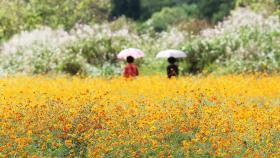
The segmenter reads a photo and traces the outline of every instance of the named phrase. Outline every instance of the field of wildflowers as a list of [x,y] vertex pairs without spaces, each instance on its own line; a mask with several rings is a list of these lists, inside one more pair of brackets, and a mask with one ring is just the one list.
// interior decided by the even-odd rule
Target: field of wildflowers
[[32,77],[21,76],[0,78],[0,157],[151,157],[280,157],[280,82],[280,76],[274,75],[257,74],[255,75],[202,76],[190,77],[169,80],[159,76],[141,77],[134,80],[126,80],[122,78],[104,79],[105,78],[55,77],[38,76]]

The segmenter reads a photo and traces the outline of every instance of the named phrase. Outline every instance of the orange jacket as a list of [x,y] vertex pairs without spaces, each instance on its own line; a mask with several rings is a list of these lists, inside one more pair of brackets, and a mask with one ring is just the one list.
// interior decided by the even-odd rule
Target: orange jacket
[[131,77],[135,77],[139,75],[139,72],[137,66],[134,64],[127,64],[124,71],[124,77],[128,78]]

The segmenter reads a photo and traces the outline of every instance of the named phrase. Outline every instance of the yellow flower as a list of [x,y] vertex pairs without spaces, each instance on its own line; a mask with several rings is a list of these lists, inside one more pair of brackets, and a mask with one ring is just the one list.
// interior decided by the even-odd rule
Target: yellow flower
[[[235,155],[239,157],[257,157],[264,155],[277,157],[279,153],[277,138],[277,132],[280,128],[279,124],[280,116],[279,106],[280,88],[280,75],[255,74],[257,75],[243,75],[209,76],[199,77],[193,76],[179,78],[175,80],[169,80],[159,76],[140,77],[128,82],[121,78],[105,79],[101,78],[57,77],[35,76],[31,77],[25,76],[19,76],[0,78],[0,109],[1,127],[0,136],[1,140],[0,157],[7,157],[15,155],[23,158],[29,151],[31,146],[41,146],[33,153],[39,155],[46,152],[47,144],[51,144],[52,148],[60,148],[66,145],[71,151],[71,156],[76,157],[80,154],[85,154],[89,157],[105,157],[109,155],[121,157],[130,153],[136,157],[147,157],[149,153],[155,153],[158,157],[175,156],[174,149],[188,157],[190,152],[194,155],[205,155],[209,153],[211,157],[231,157]],[[242,149],[247,149],[245,154]],[[80,151],[76,152],[76,146]],[[48,157],[54,155],[44,155]]]
[[45,145],[47,144],[43,144],[41,148],[43,150],[45,150],[47,146]]
[[63,128],[64,133],[65,132],[69,131],[72,127],[72,125],[70,124],[66,124]]
[[72,140],[66,140],[65,143],[66,146],[70,148],[71,148],[73,144],[72,145]]
[[78,124],[77,129],[78,133],[82,132],[84,127],[82,124]]

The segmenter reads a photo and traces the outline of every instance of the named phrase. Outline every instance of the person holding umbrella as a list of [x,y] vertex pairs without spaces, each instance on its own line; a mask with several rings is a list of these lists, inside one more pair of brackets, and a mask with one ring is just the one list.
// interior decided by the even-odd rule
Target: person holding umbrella
[[138,68],[137,65],[134,64],[134,58],[132,56],[128,56],[127,59],[127,63],[129,63],[125,66],[124,73],[124,77],[129,78],[133,77],[131,78],[133,78],[138,76],[139,74]]
[[134,64],[134,60],[137,58],[140,58],[145,56],[145,54],[141,50],[133,48],[129,48],[122,51],[118,54],[118,59],[126,59],[126,60],[128,64],[125,66],[123,74],[125,78],[134,78],[138,76],[139,75],[139,71],[137,65]]
[[177,77],[179,76],[179,72],[178,65],[175,64],[176,60],[177,59],[173,57],[169,57],[168,60],[168,61],[170,64],[169,66],[168,64],[167,70],[167,74],[168,78]]
[[162,51],[155,57],[160,58],[167,58],[169,63],[171,64],[169,66],[168,64],[167,70],[167,74],[168,78],[177,77],[178,77],[179,73],[179,69],[177,65],[175,64],[176,62],[176,58],[183,58],[187,57],[186,53],[183,52],[178,50],[169,49],[169,50]]

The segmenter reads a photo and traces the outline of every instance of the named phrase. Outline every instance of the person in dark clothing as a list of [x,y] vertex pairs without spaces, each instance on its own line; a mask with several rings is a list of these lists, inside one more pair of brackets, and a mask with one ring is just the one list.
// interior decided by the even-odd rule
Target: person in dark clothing
[[179,74],[178,66],[174,63],[176,63],[176,58],[172,57],[170,57],[169,56],[168,61],[170,64],[167,68],[167,72],[168,78],[177,77]]

